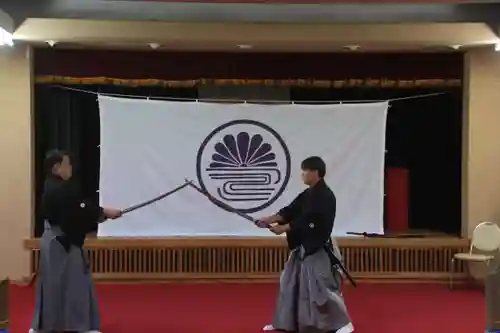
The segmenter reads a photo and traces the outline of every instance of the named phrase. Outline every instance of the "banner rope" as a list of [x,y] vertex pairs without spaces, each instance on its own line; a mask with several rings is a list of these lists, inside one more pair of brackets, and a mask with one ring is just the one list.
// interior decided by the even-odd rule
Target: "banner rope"
[[294,101],[272,100],[250,100],[228,99],[221,99],[209,98],[203,99],[154,96],[134,95],[127,94],[107,93],[103,93],[96,91],[81,89],[58,85],[51,85],[53,87],[65,90],[102,96],[139,99],[172,101],[193,102],[218,103],[247,104],[293,104],[291,105],[298,104],[350,104],[369,103],[394,102],[411,100],[438,96],[447,94],[444,92],[439,92],[406,96],[380,100],[308,100]]

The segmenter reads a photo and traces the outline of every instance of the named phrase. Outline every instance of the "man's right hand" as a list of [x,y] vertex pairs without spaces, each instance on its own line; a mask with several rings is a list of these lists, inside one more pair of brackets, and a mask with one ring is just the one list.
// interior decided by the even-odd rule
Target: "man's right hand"
[[107,218],[112,219],[116,219],[122,216],[122,211],[117,209],[109,208],[105,208],[104,207],[103,212],[106,217]]
[[274,220],[276,219],[275,216],[269,216],[267,217],[259,218],[256,223],[256,225],[260,228],[268,228],[270,224],[271,224],[276,221]]

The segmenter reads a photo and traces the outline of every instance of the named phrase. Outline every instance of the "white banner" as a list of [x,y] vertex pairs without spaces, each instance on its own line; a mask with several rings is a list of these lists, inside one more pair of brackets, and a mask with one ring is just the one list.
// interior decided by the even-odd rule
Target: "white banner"
[[[334,228],[334,235],[345,235],[348,231],[376,233],[383,233],[383,218],[385,127],[388,103],[328,105],[268,105],[154,101],[100,96],[101,148],[100,198],[103,206],[124,208],[156,196],[183,183],[185,177],[195,181],[220,200],[255,217],[273,214],[288,203],[305,188],[300,177],[300,162],[310,156],[320,156],[325,160],[327,167],[326,181],[337,196],[337,215]],[[257,228],[251,223],[215,205],[193,189],[187,188],[159,202],[131,213],[118,220],[104,223],[99,228],[99,236],[221,236],[272,236],[269,231]]]

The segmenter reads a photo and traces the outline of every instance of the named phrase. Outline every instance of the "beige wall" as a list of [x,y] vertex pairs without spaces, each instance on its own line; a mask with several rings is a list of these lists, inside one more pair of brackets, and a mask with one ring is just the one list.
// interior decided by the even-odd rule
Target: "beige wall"
[[[33,158],[31,93],[32,89],[31,64],[27,50],[21,46],[14,49],[0,49],[0,154],[2,174],[0,178],[0,263],[0,276],[7,276],[13,279],[19,279],[29,275],[29,254],[23,250],[22,240],[31,237],[33,214],[33,187],[32,164]],[[464,91],[464,148],[463,171],[463,235],[469,234],[478,222],[486,220],[500,221],[500,53],[489,49],[470,51],[466,57]]]
[[29,255],[23,248],[22,240],[31,236],[33,215],[32,194],[32,150],[31,84],[31,62],[28,56],[28,50],[23,47],[12,48],[0,48],[0,172],[0,277],[8,277],[14,279],[19,279],[29,275]]
[[499,128],[500,122],[500,53],[488,48],[468,52],[466,56],[465,68],[464,99],[463,159],[462,186],[462,234],[470,236],[476,225],[482,221],[495,221],[500,222],[500,132]]

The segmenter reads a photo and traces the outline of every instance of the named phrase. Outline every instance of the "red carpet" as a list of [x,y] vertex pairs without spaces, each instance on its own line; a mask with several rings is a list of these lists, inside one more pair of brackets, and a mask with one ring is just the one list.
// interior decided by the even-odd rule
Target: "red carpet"
[[[157,332],[182,333],[259,333],[262,326],[270,322],[274,305],[277,285],[261,284],[181,284],[109,285],[98,285],[103,333],[140,333]],[[484,298],[479,290],[465,290],[450,291],[443,285],[410,285],[364,284],[355,289],[351,287],[345,287],[345,297],[357,333],[401,333],[484,332]],[[27,333],[31,320],[34,299],[32,288],[13,286],[11,290],[11,333]]]

